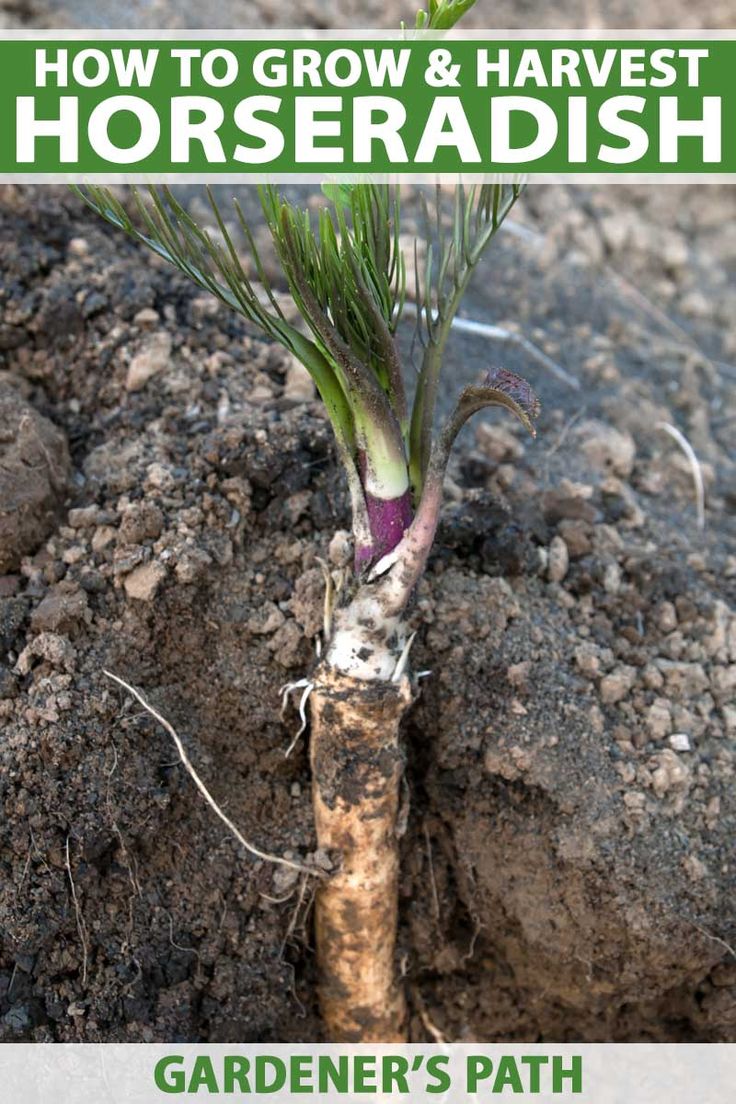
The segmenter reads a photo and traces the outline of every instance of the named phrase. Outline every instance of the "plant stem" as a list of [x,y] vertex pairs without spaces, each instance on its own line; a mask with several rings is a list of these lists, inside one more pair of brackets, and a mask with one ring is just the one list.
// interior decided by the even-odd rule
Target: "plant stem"
[[361,544],[356,538],[355,549],[355,568],[358,573],[384,557],[398,545],[412,521],[412,510],[411,493],[408,488],[402,495],[389,499],[378,498],[369,492],[364,493],[371,539],[369,545]]
[[357,466],[362,488],[370,537],[367,542],[361,539],[354,525],[355,548],[355,568],[358,575],[393,549],[401,540],[412,519],[412,505],[407,461],[403,442],[395,424],[387,426],[373,424],[363,411],[356,410],[355,422],[356,434],[359,442]]

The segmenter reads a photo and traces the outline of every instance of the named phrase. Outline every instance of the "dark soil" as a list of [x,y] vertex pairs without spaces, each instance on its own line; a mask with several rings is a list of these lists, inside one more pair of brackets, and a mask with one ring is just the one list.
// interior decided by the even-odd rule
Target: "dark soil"
[[[406,730],[410,806],[403,850],[401,949],[416,1041],[440,1031],[447,1039],[733,1041],[736,1037],[735,762],[736,752],[736,458],[732,445],[736,411],[736,196],[732,186],[532,187],[490,253],[466,307],[469,317],[516,326],[579,382],[578,389],[513,346],[457,334],[442,401],[494,362],[525,372],[544,401],[539,438],[531,443],[510,422],[491,417],[466,433],[452,471],[441,539],[417,598],[414,669],[429,670]],[[42,434],[65,435],[73,463],[66,499],[0,578],[0,1033],[6,1040],[299,1040],[319,1038],[309,926],[310,886],[286,869],[250,859],[202,802],[163,729],[102,673],[106,668],[138,686],[178,729],[197,768],[246,837],[263,849],[304,859],[314,850],[305,744],[284,758],[299,718],[279,715],[279,687],[309,671],[321,622],[322,557],[335,530],[348,525],[347,499],[325,418],[302,372],[240,320],[89,214],[60,189],[5,187],[0,193],[0,387],[15,400],[1,405],[0,440],[10,441],[28,405]],[[701,459],[707,490],[706,529],[698,530],[688,461],[657,422],[678,425]],[[34,467],[58,488],[63,464]]]

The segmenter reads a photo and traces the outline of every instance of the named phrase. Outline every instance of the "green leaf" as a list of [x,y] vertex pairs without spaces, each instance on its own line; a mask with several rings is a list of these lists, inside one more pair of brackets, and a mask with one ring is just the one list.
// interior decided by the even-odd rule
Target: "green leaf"
[[473,7],[477,0],[429,0],[428,11],[422,9],[417,13],[416,22],[416,29],[437,31],[450,29],[455,26],[465,13]]
[[498,368],[488,372],[481,383],[466,387],[461,393],[450,424],[457,425],[454,436],[466,421],[475,413],[484,408],[491,406],[501,406],[514,415],[532,436],[536,436],[535,420],[539,417],[541,405],[536,394],[525,379],[506,369]]
[[[444,351],[453,321],[473,273],[486,249],[523,189],[521,183],[491,183],[466,189],[459,180],[454,189],[452,213],[443,218],[441,190],[437,187],[435,218],[423,217],[427,256],[421,295],[417,301],[423,306],[417,317],[417,330],[423,336],[424,352],[411,419],[410,438],[410,464],[415,495],[420,495],[429,462],[434,432],[435,410]],[[438,258],[438,264],[432,264],[433,250]]]
[[321,190],[325,197],[332,202],[335,207],[350,207],[352,191],[354,186],[346,183],[332,182],[323,182],[321,185]]

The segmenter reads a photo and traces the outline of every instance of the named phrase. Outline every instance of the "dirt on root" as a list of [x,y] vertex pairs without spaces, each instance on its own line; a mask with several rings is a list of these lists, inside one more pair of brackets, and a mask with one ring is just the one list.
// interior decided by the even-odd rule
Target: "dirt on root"
[[[565,371],[560,375],[516,347],[456,335],[443,400],[492,362],[523,370],[541,393],[543,411],[537,443],[493,416],[466,433],[452,470],[441,539],[417,598],[414,669],[428,672],[407,726],[409,809],[403,852],[401,945],[416,1041],[437,1030],[448,1039],[733,1040],[736,1034],[734,873],[736,689],[734,426],[734,190],[712,187],[707,208],[693,186],[674,186],[654,209],[643,191],[624,186],[579,196],[566,187],[536,186],[490,253],[466,310],[476,318],[517,325]],[[0,586],[0,1037],[9,1040],[302,1040],[319,1038],[309,924],[312,885],[296,872],[249,858],[202,802],[163,728],[103,674],[107,669],[139,687],[177,728],[198,770],[246,837],[263,849],[302,859],[314,850],[305,743],[285,757],[299,717],[280,713],[279,687],[309,673],[321,624],[323,556],[334,531],[348,524],[348,502],[325,417],[302,370],[217,303],[89,214],[61,190],[5,187],[0,195],[0,387],[13,391],[0,439],[13,438],[15,409],[63,432],[73,461],[68,498]],[[707,491],[706,529],[697,527],[689,462],[658,422],[678,425],[699,454]]]

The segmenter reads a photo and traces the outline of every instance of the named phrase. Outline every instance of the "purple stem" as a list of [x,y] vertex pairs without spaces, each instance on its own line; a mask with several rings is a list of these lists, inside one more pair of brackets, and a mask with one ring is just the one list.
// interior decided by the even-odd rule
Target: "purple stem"
[[394,549],[401,540],[412,521],[411,491],[407,490],[404,494],[397,498],[389,499],[380,499],[365,491],[365,499],[372,541],[370,545],[356,545],[355,554],[355,568],[357,573],[377,561]]

